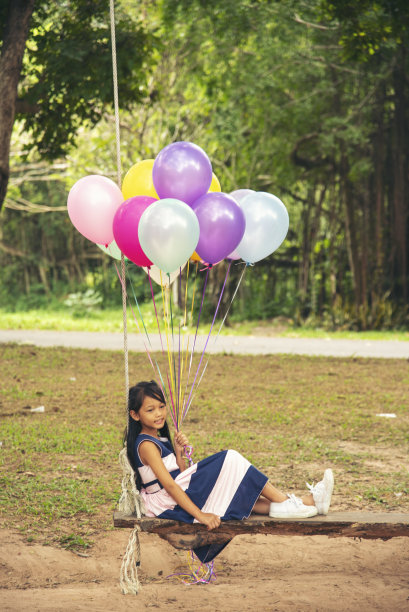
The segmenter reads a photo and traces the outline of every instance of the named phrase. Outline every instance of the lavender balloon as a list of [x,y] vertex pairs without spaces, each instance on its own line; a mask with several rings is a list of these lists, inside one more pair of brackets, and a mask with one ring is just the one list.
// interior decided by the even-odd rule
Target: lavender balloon
[[230,195],[220,192],[211,192],[204,195],[193,203],[192,208],[198,217],[200,229],[200,237],[196,249],[196,253],[206,262],[212,264],[219,262],[230,254],[237,246],[240,242],[244,234],[245,228],[245,217],[243,212],[237,202]]
[[248,195],[255,193],[254,190],[248,189],[239,189],[234,191],[230,192],[230,195],[240,204],[243,199]]
[[180,200],[190,205],[201,196],[207,193],[212,181],[212,166],[207,154],[198,146],[190,142],[180,141],[169,145],[160,151],[154,162],[152,173],[153,182],[160,199],[171,198]]

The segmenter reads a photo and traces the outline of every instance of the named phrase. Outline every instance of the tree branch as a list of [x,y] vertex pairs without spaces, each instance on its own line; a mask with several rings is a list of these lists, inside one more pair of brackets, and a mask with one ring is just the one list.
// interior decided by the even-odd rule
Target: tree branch
[[327,30],[336,30],[340,27],[339,26],[335,26],[331,27],[322,25],[320,24],[316,24],[303,20],[299,15],[295,14],[294,19],[297,23],[299,23],[308,27],[311,27],[317,29],[329,31]]

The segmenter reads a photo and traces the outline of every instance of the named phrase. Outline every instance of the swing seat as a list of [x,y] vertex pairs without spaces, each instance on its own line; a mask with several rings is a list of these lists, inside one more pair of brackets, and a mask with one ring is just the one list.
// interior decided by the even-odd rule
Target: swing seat
[[122,512],[114,511],[114,527],[121,528],[137,528],[142,532],[155,533],[178,549],[188,550],[210,544],[221,544],[229,541],[236,536],[244,534],[295,535],[301,536],[308,535],[326,535],[330,537],[351,537],[355,538],[388,540],[394,537],[409,536],[409,514],[399,513],[339,512],[331,513],[325,516],[321,515],[305,519],[277,519],[253,514],[250,518],[240,521],[224,521],[217,529],[210,531],[203,525],[198,523],[190,524],[172,520],[146,517],[138,518],[134,515],[127,515]]

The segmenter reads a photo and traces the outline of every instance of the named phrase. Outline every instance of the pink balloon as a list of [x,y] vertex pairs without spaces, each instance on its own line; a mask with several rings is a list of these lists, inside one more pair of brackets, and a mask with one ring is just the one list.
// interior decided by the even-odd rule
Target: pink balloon
[[71,221],[78,231],[91,241],[98,244],[110,244],[114,238],[112,227],[113,218],[117,209],[123,201],[123,196],[118,186],[110,179],[106,177],[97,175],[90,175],[80,179],[74,184],[69,193],[67,203],[68,213]]
[[113,222],[113,231],[116,242],[119,248],[131,261],[140,266],[150,267],[152,264],[151,260],[145,254],[140,244],[138,234],[138,228],[140,219],[143,213],[153,202],[158,201],[154,198],[149,196],[135,196],[125,201],[117,210]]

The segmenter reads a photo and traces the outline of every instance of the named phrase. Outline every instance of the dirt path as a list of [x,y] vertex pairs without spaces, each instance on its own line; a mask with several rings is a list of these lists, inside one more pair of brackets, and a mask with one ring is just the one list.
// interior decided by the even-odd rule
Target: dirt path
[[107,533],[100,537],[87,558],[71,552],[46,546],[25,544],[17,534],[4,530],[0,533],[0,565],[1,609],[5,612],[70,611],[118,611],[155,609],[170,612],[182,610],[206,612],[287,611],[356,612],[409,610],[409,538],[398,538],[387,541],[356,541],[344,538],[332,539],[320,536],[309,537],[241,536],[234,539],[216,561],[217,581],[209,585],[185,586],[175,578],[166,579],[167,575],[180,570],[180,565],[185,563],[185,553],[175,551],[171,546],[154,535],[141,534],[142,564],[140,575],[143,586],[138,596],[120,594],[118,579],[121,562],[129,534],[125,529]]

